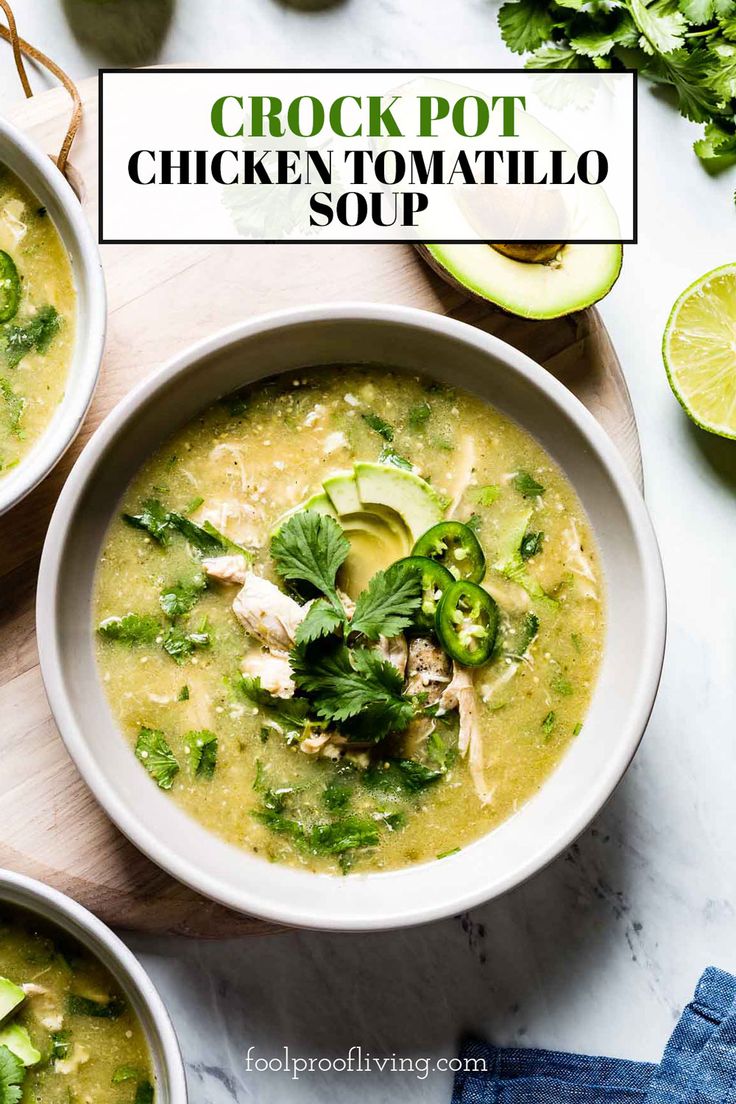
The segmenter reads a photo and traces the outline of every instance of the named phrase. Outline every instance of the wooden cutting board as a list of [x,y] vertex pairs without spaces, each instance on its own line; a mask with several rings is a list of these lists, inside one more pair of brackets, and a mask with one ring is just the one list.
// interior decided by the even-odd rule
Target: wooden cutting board
[[[611,435],[640,484],[642,475],[638,436],[628,391],[613,347],[597,311],[589,310],[562,320],[532,323],[502,315],[481,304],[469,302],[443,284],[409,246],[242,246],[108,246],[101,249],[109,294],[109,324],[107,346],[99,388],[81,436],[51,476],[0,523],[0,865],[39,878],[72,895],[112,925],[132,929],[216,937],[272,931],[271,925],[236,915],[199,897],[151,865],[106,819],[67,756],[49,711],[39,671],[34,628],[34,598],[39,558],[49,518],[60,489],[78,453],[102,418],[135,384],[189,344],[225,326],[264,311],[322,301],[353,299],[405,304],[453,315],[498,335],[544,365],[576,393]],[[97,226],[97,81],[91,78],[80,86],[85,106],[84,122],[72,152],[74,179],[91,225]],[[57,151],[69,112],[66,93],[53,91],[17,105],[8,116],[50,153]]]

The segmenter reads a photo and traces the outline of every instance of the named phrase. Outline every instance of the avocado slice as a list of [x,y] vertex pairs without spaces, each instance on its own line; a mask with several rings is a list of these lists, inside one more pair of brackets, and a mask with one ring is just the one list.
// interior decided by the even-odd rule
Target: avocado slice
[[353,465],[359,494],[364,510],[372,513],[376,509],[389,508],[399,515],[410,534],[413,545],[424,532],[443,519],[446,507],[444,499],[423,479],[413,472],[392,466],[371,462],[359,462]]
[[[498,247],[488,244],[452,245],[421,245],[416,248],[434,270],[455,288],[477,299],[488,302],[509,313],[532,319],[551,319],[584,309],[604,297],[610,290],[620,274],[623,252],[620,244],[585,245],[562,244],[553,256],[534,250],[522,259],[519,249],[512,257],[505,242]],[[545,259],[532,259],[534,255]]]
[[0,977],[0,1025],[26,1000],[26,995],[23,989],[10,980],[4,977]]
[[323,487],[326,494],[339,515],[351,514],[360,512],[362,508],[353,469],[337,473],[324,480]]
[[5,1047],[22,1062],[25,1067],[30,1067],[41,1061],[42,1057],[41,1053],[34,1047],[27,1029],[17,1024],[15,1024],[0,1030],[0,1045]]

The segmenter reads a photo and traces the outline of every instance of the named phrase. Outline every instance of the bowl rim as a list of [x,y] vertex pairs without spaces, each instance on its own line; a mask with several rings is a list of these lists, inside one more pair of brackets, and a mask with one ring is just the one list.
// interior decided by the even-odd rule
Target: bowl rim
[[95,945],[101,945],[140,998],[151,1018],[152,1027],[159,1045],[168,1082],[167,1104],[187,1104],[188,1095],[183,1060],[174,1028],[162,998],[146,971],[132,952],[110,928],[86,908],[67,895],[36,879],[2,868],[0,872],[0,902],[7,897],[7,891],[20,898],[17,905],[44,918],[44,909],[48,908],[53,917],[52,921],[62,927],[64,919],[86,936],[82,940],[91,954],[100,957]]
[[[80,202],[70,184],[48,155],[16,126],[0,115],[0,140],[14,147],[40,177],[63,211],[69,227],[62,229],[55,220],[54,225],[66,251],[78,271],[74,272],[78,324],[76,328],[74,350],[79,358],[74,389],[67,387],[57,409],[64,407],[63,417],[55,426],[52,418],[26,456],[22,458],[15,472],[0,481],[0,517],[14,507],[33,490],[56,466],[79,433],[93,398],[100,374],[107,326],[107,297],[100,253]],[[79,325],[82,302],[86,313],[85,326]],[[20,180],[29,187],[23,173],[12,168]]]
[[[37,594],[37,634],[41,672],[51,709],[72,760],[104,811],[133,844],[169,874],[204,896],[243,914],[295,927],[333,931],[387,930],[421,924],[459,913],[510,891],[547,866],[575,841],[602,809],[622,779],[640,743],[653,707],[663,667],[666,630],[666,599],[663,570],[657,540],[639,488],[614,443],[586,407],[563,384],[525,354],[496,337],[465,323],[431,311],[387,304],[345,301],[270,312],[232,325],[186,348],[128,393],[101,424],[80,455],[61,493],[49,526],[40,564]],[[643,569],[642,580],[650,611],[647,643],[635,709],[629,714],[627,730],[593,789],[582,799],[566,830],[558,830],[547,843],[505,877],[497,876],[435,904],[387,909],[378,917],[347,916],[335,921],[313,914],[293,900],[275,902],[258,895],[257,889],[235,889],[165,845],[130,812],[113,788],[100,779],[64,683],[56,622],[56,596],[69,519],[110,440],[129,419],[177,375],[232,344],[288,326],[334,321],[385,322],[422,328],[457,339],[497,359],[542,393],[547,401],[566,410],[605,469],[629,515]],[[351,880],[385,878],[416,870],[417,866],[398,870],[351,875]],[[296,877],[321,877],[283,867]],[[480,843],[498,828],[474,841]]]

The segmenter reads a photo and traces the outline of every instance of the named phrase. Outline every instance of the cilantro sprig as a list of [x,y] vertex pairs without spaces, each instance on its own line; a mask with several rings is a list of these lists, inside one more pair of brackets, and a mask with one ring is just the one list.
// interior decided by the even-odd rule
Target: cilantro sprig
[[415,704],[403,691],[402,678],[395,668],[375,651],[364,647],[348,648],[343,641],[332,639],[317,646],[297,647],[291,652],[291,665],[296,685],[307,697],[313,711],[325,721],[339,725],[347,733],[363,740],[379,741],[391,732],[405,730],[415,713]]
[[704,136],[694,143],[694,151],[709,169],[717,169],[736,162],[736,4],[733,0],[591,0],[587,4],[576,0],[510,0],[501,6],[497,20],[505,43],[514,53],[530,55],[526,63],[528,68],[614,71],[635,68],[652,81],[673,87],[681,114],[691,121],[705,124]]
[[292,515],[279,529],[272,539],[271,554],[278,572],[286,580],[309,583],[326,598],[336,612],[344,616],[344,609],[337,593],[336,580],[338,571],[348,556],[350,545],[341,528],[333,518],[313,510],[305,510]]
[[0,1104],[19,1104],[22,1094],[22,1086],[25,1076],[25,1069],[23,1064],[6,1046],[0,1046]]

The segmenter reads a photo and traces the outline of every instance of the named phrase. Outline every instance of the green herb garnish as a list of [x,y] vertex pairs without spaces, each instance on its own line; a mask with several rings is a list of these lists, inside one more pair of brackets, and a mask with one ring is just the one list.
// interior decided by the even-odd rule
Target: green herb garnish
[[15,368],[29,352],[36,351],[44,355],[61,326],[61,318],[53,306],[49,305],[40,309],[28,322],[21,324],[6,325],[3,331],[5,342],[5,358],[10,368]]
[[364,412],[361,416],[368,426],[390,444],[394,439],[395,431],[393,427],[380,416],[371,412]]
[[191,731],[187,733],[185,738],[189,747],[189,759],[192,772],[196,777],[211,779],[216,769],[218,750],[218,740],[216,735],[208,729],[196,731]]
[[180,769],[179,764],[163,732],[159,730],[142,727],[135,746],[135,755],[161,789],[168,790],[172,788],[174,779]]
[[515,475],[513,480],[514,486],[520,495],[526,498],[535,498],[543,495],[545,491],[545,487],[541,484],[527,471],[523,470],[519,470]]
[[336,590],[336,574],[349,553],[350,545],[341,528],[333,518],[311,510],[304,510],[292,515],[280,528],[273,538],[271,544],[271,553],[277,570],[282,577],[287,580],[309,583],[328,599],[336,610],[345,615]]
[[161,626],[154,617],[129,613],[121,617],[115,616],[104,619],[98,626],[98,633],[105,639],[131,645],[149,644],[154,642],[162,631]]
[[23,1092],[22,1087],[25,1076],[25,1068],[22,1062],[5,1045],[0,1045],[0,1104],[19,1104]]
[[407,564],[398,563],[384,571],[380,571],[373,576],[368,586],[358,597],[354,614],[349,627],[351,632],[358,633],[375,642],[381,636],[391,638],[409,628],[422,599],[422,583],[419,573]]
[[68,994],[66,1002],[66,1009],[69,1014],[95,1018],[116,1020],[124,1013],[126,1005],[122,999],[115,997],[106,1002],[101,1002],[82,996],[74,994]]
[[207,578],[201,574],[197,574],[191,580],[175,584],[164,589],[161,593],[159,600],[163,612],[172,619],[190,612],[203,593],[207,586]]
[[529,532],[523,536],[519,549],[522,560],[526,561],[536,555],[541,551],[544,539],[544,532]]
[[22,418],[26,405],[26,400],[14,390],[7,378],[0,377],[0,397],[4,400],[7,414],[10,431],[15,437],[23,437],[22,424]]
[[308,696],[311,708],[324,720],[347,726],[346,731],[360,729],[360,738],[376,742],[392,731],[400,731],[407,727],[415,712],[413,702],[403,693],[403,680],[394,667],[374,651],[366,648],[349,649],[342,641],[331,640],[319,647],[295,648],[291,654],[291,665],[296,686]]

